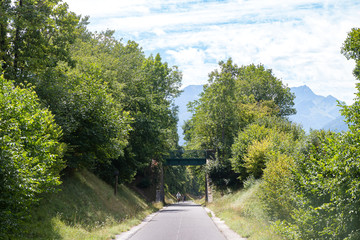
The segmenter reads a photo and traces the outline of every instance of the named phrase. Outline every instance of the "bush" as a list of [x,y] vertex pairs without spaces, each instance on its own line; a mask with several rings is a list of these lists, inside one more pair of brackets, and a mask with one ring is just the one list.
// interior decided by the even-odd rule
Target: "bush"
[[271,152],[281,153],[287,155],[293,155],[297,150],[298,143],[303,139],[304,131],[298,126],[285,119],[270,117],[265,117],[250,125],[245,128],[244,131],[239,132],[238,136],[232,146],[232,153],[231,164],[234,171],[240,174],[240,180],[245,180],[248,176],[252,174],[257,178],[261,177],[267,161]]
[[235,172],[239,174],[239,179],[243,181],[250,176],[245,166],[245,157],[247,156],[249,148],[254,142],[260,142],[270,135],[271,129],[261,126],[256,123],[250,125],[243,131],[239,132],[238,136],[235,140],[234,144],[232,146],[232,158],[230,159],[232,168]]
[[54,190],[54,187],[60,184],[59,173],[63,169],[64,165],[60,157],[62,153],[62,146],[58,140],[61,135],[61,130],[55,123],[52,114],[47,110],[42,108],[39,103],[37,96],[32,88],[27,89],[23,88],[15,87],[11,81],[6,80],[0,75],[0,193],[0,238],[17,230],[18,226],[27,217],[27,211],[33,204],[39,200],[39,194]]
[[267,163],[264,171],[262,183],[260,187],[261,191],[260,197],[265,206],[267,211],[272,218],[277,219],[289,219],[291,213],[294,208],[293,195],[292,173],[292,168],[294,164],[293,159],[289,156],[282,154],[278,153],[272,155],[270,159]]
[[303,152],[303,157],[296,160],[296,170],[294,173],[294,179],[296,194],[296,199],[299,204],[297,209],[293,215],[293,222],[301,239],[358,239],[360,231],[359,227],[360,221],[360,217],[358,213],[360,206],[360,192],[359,187],[360,165],[359,156],[356,138],[349,133],[342,135],[329,132],[320,131],[312,134],[308,147]]
[[244,164],[245,167],[248,173],[252,175],[257,179],[261,177],[265,168],[265,165],[269,158],[270,152],[271,143],[269,139],[270,138],[267,138],[261,141],[256,141],[249,146],[247,150],[247,154],[244,158],[245,163]]

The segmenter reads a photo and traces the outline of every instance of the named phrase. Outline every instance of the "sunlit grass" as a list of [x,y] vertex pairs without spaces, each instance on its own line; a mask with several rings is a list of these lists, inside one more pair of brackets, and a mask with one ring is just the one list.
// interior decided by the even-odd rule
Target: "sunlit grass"
[[20,235],[21,239],[102,239],[106,240],[115,238],[115,235],[128,230],[132,227],[138,224],[149,214],[162,207],[162,204],[150,205],[123,185],[120,185],[116,197],[114,194],[113,188],[87,171],[81,171],[73,174],[72,176],[65,179],[60,192],[44,197],[39,206],[32,212],[32,221],[27,224],[27,226]]
[[224,220],[227,225],[241,236],[250,240],[278,240],[283,239],[276,235],[271,229],[268,216],[267,216],[259,199],[257,194],[260,190],[259,188],[260,182],[256,182],[248,188],[233,194],[229,194],[222,197],[218,194],[214,197],[215,201],[207,206],[215,212],[216,216]]

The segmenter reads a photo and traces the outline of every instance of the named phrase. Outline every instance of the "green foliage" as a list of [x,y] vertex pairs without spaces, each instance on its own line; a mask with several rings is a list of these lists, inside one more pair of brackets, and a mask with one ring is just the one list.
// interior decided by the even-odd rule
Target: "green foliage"
[[228,159],[221,161],[217,159],[218,160],[212,161],[208,164],[208,173],[212,183],[219,190],[223,193],[234,190],[238,189],[241,185],[241,182],[238,181],[239,174],[233,171],[232,168],[231,163]]
[[4,238],[4,234],[10,233],[16,230],[27,215],[30,207],[39,200],[39,194],[47,192],[53,191],[55,186],[60,185],[59,175],[64,166],[63,162],[60,158],[64,147],[59,143],[59,139],[62,135],[60,127],[56,125],[52,114],[47,110],[41,107],[36,94],[32,88],[25,89],[13,86],[13,82],[5,80],[3,76],[0,76],[0,190],[1,194],[0,201],[0,238]]
[[[335,240],[346,239],[360,239],[360,218],[358,212],[360,205],[359,179],[360,173],[359,150],[360,134],[359,136],[360,117],[359,113],[360,87],[357,83],[358,92],[354,104],[350,106],[343,106],[342,114],[344,115],[350,131],[340,134],[322,131],[313,131],[306,138],[294,154],[285,156],[279,154],[275,159],[268,161],[264,174],[262,186],[263,190],[262,197],[273,217],[279,220],[274,227],[288,239],[331,239]],[[356,60],[354,72],[355,77],[359,79],[360,45],[360,38],[359,29],[354,28],[349,34],[342,47],[342,52],[347,58]],[[289,198],[283,198],[286,194]]]
[[[192,119],[185,124],[184,129],[188,148],[213,149],[217,150],[217,155],[218,161],[211,165],[209,171],[213,181],[217,187],[222,188],[230,182],[236,183],[239,172],[243,181],[248,175],[244,167],[244,154],[247,150],[249,143],[256,139],[248,139],[245,133],[243,140],[236,140],[236,136],[244,131],[248,125],[260,119],[272,116],[277,116],[281,118],[295,113],[293,100],[294,96],[290,93],[290,89],[283,85],[282,82],[272,75],[271,70],[267,70],[261,65],[257,66],[253,65],[239,67],[230,59],[226,62],[220,62],[220,71],[216,70],[209,74],[209,83],[204,86],[204,91],[199,100],[189,104],[189,108],[193,113]],[[230,160],[234,163],[232,168],[229,158],[237,160]],[[242,141],[245,143],[233,144],[237,141]],[[262,171],[256,171],[259,177]],[[262,140],[261,136],[256,140]],[[229,177],[235,177],[235,179],[229,179]],[[266,136],[266,132],[262,135]]]
[[[277,226],[283,233],[294,239],[358,239],[359,235],[359,227],[360,219],[358,214],[358,210],[360,206],[358,186],[359,167],[356,139],[352,136],[350,132],[343,135],[336,134],[331,132],[317,131],[313,131],[304,143],[300,153],[294,162],[293,166],[286,167],[278,165],[276,172],[282,173],[278,176],[275,174],[270,174],[268,179],[263,178],[267,183],[265,196],[267,201],[274,201],[269,203],[269,208],[277,210],[278,205],[282,212],[286,213],[287,206],[294,206],[290,213],[291,219],[275,214],[280,219],[287,219]],[[282,194],[287,194],[289,199],[281,199]],[[272,189],[271,184],[274,188],[274,196],[270,195]],[[264,172],[270,171],[273,167],[269,166]],[[275,182],[283,180],[282,185]]]
[[333,239],[345,239],[346,235],[344,228],[350,227],[349,223],[346,219],[352,213],[343,210],[344,192],[346,183],[344,177],[347,178],[343,171],[342,166],[345,162],[339,157],[342,151],[339,142],[340,138],[336,134],[329,132],[313,132],[307,144],[302,151],[303,155],[298,158],[296,162],[296,170],[294,176],[294,181],[298,206],[293,215],[293,220],[300,238]]
[[347,59],[352,59],[356,61],[356,65],[354,70],[353,73],[355,77],[359,80],[360,80],[360,29],[358,28],[353,28],[348,34],[347,38],[346,39],[343,44],[341,51]]
[[137,167],[146,167],[152,159],[156,159],[161,160],[162,156],[166,154],[171,149],[176,147],[178,138],[176,133],[177,113],[177,109],[172,106],[175,97],[180,93],[179,89],[181,82],[181,73],[175,68],[168,67],[167,63],[162,63],[159,53],[155,58],[151,56],[143,61],[135,83],[131,81],[127,81],[124,88],[127,98],[125,98],[125,109],[129,111],[134,120],[132,127],[134,130],[130,133],[129,146],[126,150],[131,153],[132,159],[136,163]]
[[5,78],[15,80],[16,84],[33,80],[38,75],[50,68],[55,67],[59,61],[64,61],[73,65],[74,63],[71,58],[69,50],[70,44],[74,42],[76,29],[79,19],[74,13],[68,11],[68,6],[60,0],[41,1],[29,0],[16,0],[11,5],[10,1],[2,1],[0,12],[5,14],[1,16],[0,25],[0,41],[1,49],[0,60],[3,60],[3,68],[5,71]]
[[231,164],[234,171],[240,174],[240,179],[244,180],[250,175],[246,168],[245,163],[245,159],[248,152],[249,147],[255,142],[259,142],[263,141],[266,137],[270,135],[270,130],[264,126],[259,125],[254,123],[245,128],[244,131],[240,132],[233,145],[232,150],[233,155],[231,159]]
[[256,102],[273,102],[276,107],[278,116],[288,116],[296,113],[296,111],[293,107],[294,104],[293,101],[295,97],[290,91],[290,89],[282,84],[281,80],[277,79],[273,74],[271,69],[267,69],[262,65],[256,65],[252,64],[241,68],[239,72],[238,79],[239,90],[238,93],[240,96],[245,95],[249,96],[252,95]]
[[[162,62],[160,55],[146,57],[137,43],[130,41],[125,45],[113,38],[113,31],[107,31],[102,33],[93,34],[83,33],[72,48],[74,59],[81,65],[89,65],[94,64],[101,72],[98,76],[107,84],[106,91],[110,93],[118,112],[123,112],[124,123],[130,124],[131,130],[123,139],[129,141],[123,151],[125,153],[111,159],[111,165],[97,165],[96,168],[99,175],[108,180],[115,169],[119,170],[121,181],[131,180],[138,171],[148,167],[153,159],[161,160],[162,156],[171,148],[175,148],[177,143],[176,124],[176,110],[173,106],[174,97],[178,95],[181,81],[181,74],[176,67],[169,67],[167,63]],[[127,129],[123,128],[123,134]]]
[[164,175],[165,176],[164,180],[166,184],[165,188],[167,192],[171,193],[174,195],[178,192],[183,193],[181,194],[189,193],[189,186],[191,181],[190,178],[190,174],[189,174],[186,166],[169,166],[165,168]]
[[78,37],[71,48],[71,58],[77,61],[76,67],[70,67],[65,63],[60,63],[56,69],[46,72],[37,83],[37,90],[42,99],[55,114],[55,118],[64,130],[64,140],[69,146],[66,158],[70,167],[77,167],[95,168],[98,175],[110,182],[114,171],[119,171],[119,178],[122,182],[131,180],[138,171],[149,166],[153,159],[159,159],[169,149],[175,146],[177,141],[176,128],[176,109],[172,106],[174,97],[178,95],[181,78],[181,73],[174,67],[168,67],[167,63],[162,63],[160,56],[146,58],[138,45],[130,41],[125,45],[113,38],[113,31],[91,34],[86,29],[86,23],[87,19],[83,19],[77,33]]
[[93,168],[97,162],[104,163],[110,159],[116,158],[123,154],[123,150],[127,143],[127,134],[130,129],[128,113],[124,112],[108,91],[107,83],[102,80],[102,71],[98,68],[88,63],[84,63],[73,69],[67,69],[66,74],[62,75],[57,79],[53,77],[53,81],[57,80],[53,87],[57,86],[53,93],[47,88],[47,97],[58,124],[62,126],[64,133],[63,139],[68,145],[69,150],[66,155],[67,162],[68,166],[75,168],[82,167]]
[[214,195],[214,202],[206,206],[215,212],[216,216],[224,220],[226,224],[243,238],[258,240],[277,240],[284,239],[280,235],[276,234],[271,225],[270,218],[264,210],[263,204],[259,197],[260,192],[261,180],[255,180],[253,177],[245,181],[246,188],[223,196]]
[[279,153],[273,153],[270,158],[266,163],[266,167],[264,170],[262,180],[263,180],[260,186],[261,190],[259,194],[260,198],[263,203],[268,214],[274,219],[290,219],[291,214],[295,206],[293,196],[294,195],[292,179],[292,171],[294,164],[293,159],[287,155]]
[[301,144],[304,136],[304,131],[298,126],[285,119],[276,117],[262,118],[250,125],[242,132],[240,132],[233,146],[233,156],[231,159],[234,170],[240,174],[240,179],[244,180],[250,177],[258,178],[262,178],[260,186],[259,196],[268,215],[274,219],[289,219],[294,208],[293,188],[292,177],[294,163],[293,159],[297,156],[298,148]]
[[[59,68],[61,74],[58,80],[54,76],[49,77],[53,82],[44,80],[41,86],[44,91],[43,97],[54,110],[58,119],[64,126],[64,131],[67,135],[66,141],[73,147],[67,155],[71,167],[80,167],[95,168],[98,175],[110,182],[115,170],[119,169],[119,178],[123,181],[131,179],[134,173],[133,163],[114,164],[119,158],[126,159],[128,155],[125,149],[128,145],[129,136],[133,119],[130,112],[125,110],[125,104],[124,84],[119,80],[128,70],[127,62],[131,63],[127,57],[127,51],[131,55],[135,54],[114,39],[112,31],[96,34],[88,33],[84,25],[79,31],[79,36],[71,49],[72,57],[78,62],[75,69],[62,64]],[[59,96],[63,96],[64,101],[58,102]],[[139,66],[133,65],[135,69]],[[53,90],[53,94],[49,94]]]
[[270,148],[270,141],[269,139],[265,139],[261,141],[256,141],[249,145],[247,150],[247,154],[244,158],[244,167],[246,168],[248,173],[256,178],[260,178],[262,175],[266,162],[268,162],[269,158]]
[[303,137],[305,132],[298,126],[285,119],[276,117],[265,117],[267,118],[262,118],[247,126],[244,130],[240,132],[232,147],[232,154],[231,163],[234,171],[240,174],[239,178],[244,181],[250,174],[259,179],[262,175],[263,171],[266,167],[266,163],[273,157],[272,155],[277,153],[284,154],[291,156],[297,151],[296,147]]

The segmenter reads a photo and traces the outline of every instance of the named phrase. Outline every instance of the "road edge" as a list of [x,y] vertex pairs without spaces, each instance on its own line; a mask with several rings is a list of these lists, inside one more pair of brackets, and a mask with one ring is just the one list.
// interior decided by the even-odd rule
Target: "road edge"
[[164,207],[156,212],[153,213],[149,215],[139,224],[133,227],[129,230],[118,235],[115,235],[115,240],[127,240],[137,233],[137,232],[153,219],[155,216],[163,210],[167,208],[167,206]]
[[247,238],[243,238],[234,231],[227,226],[224,221],[217,217],[213,211],[206,207],[203,207],[206,212],[211,214],[211,218],[219,230],[219,231],[223,233],[223,234],[227,240],[247,240]]

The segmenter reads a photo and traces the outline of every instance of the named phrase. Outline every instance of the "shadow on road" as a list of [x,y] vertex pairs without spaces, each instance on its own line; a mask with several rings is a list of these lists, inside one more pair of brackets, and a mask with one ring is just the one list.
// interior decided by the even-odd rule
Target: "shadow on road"
[[168,205],[171,206],[178,206],[182,207],[180,206],[191,207],[197,207],[201,206],[201,205],[193,203],[194,202],[181,202],[177,203]]

